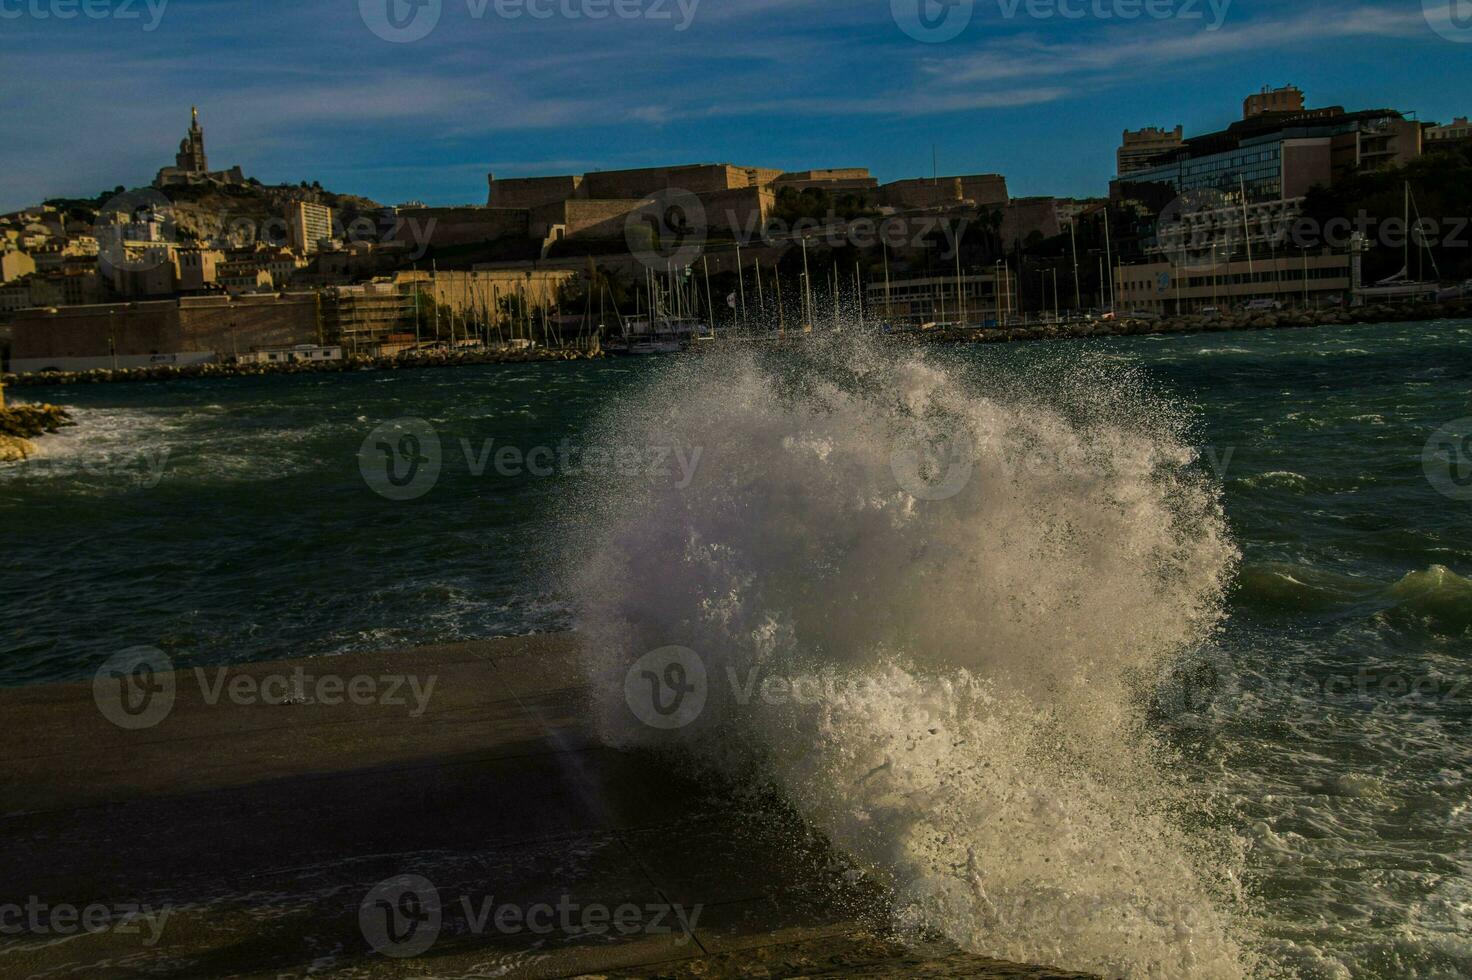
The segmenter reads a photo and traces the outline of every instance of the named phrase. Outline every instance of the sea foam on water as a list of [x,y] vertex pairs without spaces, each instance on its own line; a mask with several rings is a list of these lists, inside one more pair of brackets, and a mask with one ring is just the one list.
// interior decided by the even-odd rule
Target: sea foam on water
[[[590,660],[602,733],[611,745],[677,750],[692,765],[771,782],[838,848],[887,886],[898,928],[943,936],[983,954],[1111,975],[1233,977],[1250,973],[1234,842],[1214,835],[1200,795],[1184,785],[1148,725],[1142,693],[1171,661],[1206,642],[1221,619],[1222,597],[1237,560],[1215,492],[1185,443],[1183,415],[1116,363],[997,372],[948,365],[933,355],[844,335],[778,351],[732,346],[660,366],[652,383],[610,405],[595,434],[603,443],[700,449],[700,467],[689,486],[649,475],[584,485],[568,515],[567,572]],[[700,690],[701,710],[679,727],[652,724],[630,699],[642,680]],[[672,647],[690,652],[677,675],[630,668]]]

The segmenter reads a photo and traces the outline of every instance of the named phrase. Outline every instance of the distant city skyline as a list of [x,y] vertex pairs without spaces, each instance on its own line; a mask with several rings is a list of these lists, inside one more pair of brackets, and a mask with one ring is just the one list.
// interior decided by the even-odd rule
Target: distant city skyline
[[1240,116],[1242,98],[1266,85],[1298,84],[1311,106],[1388,107],[1443,123],[1472,110],[1472,47],[1443,2],[1327,3],[1159,0],[1150,8],[1176,16],[1121,21],[1133,0],[1081,0],[936,4],[906,31],[907,0],[682,0],[417,0],[341,0],[308,6],[228,0],[155,0],[153,5],[102,2],[66,20],[67,0],[0,1],[0,46],[12,80],[0,95],[8,136],[0,145],[0,210],[148,182],[172,160],[194,104],[209,131],[211,160],[269,183],[306,181],[391,204],[412,198],[432,204],[483,203],[486,171],[507,177],[716,161],[790,169],[866,165],[883,181],[930,175],[933,146],[941,173],[1003,172],[1014,195],[1100,196],[1107,193],[1121,130],[1182,124],[1187,136],[1223,127]]

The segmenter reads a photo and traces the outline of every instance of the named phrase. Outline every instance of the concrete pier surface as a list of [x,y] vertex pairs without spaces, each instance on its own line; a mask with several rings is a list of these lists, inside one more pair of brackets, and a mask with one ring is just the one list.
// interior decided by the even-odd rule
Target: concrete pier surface
[[885,933],[882,904],[804,823],[776,801],[747,800],[702,784],[669,760],[610,750],[591,731],[576,642],[570,636],[545,636],[237,667],[194,669],[0,691],[8,758],[0,779],[0,975],[7,977],[685,977],[901,976],[1042,978],[1081,976],[969,956],[938,942],[910,946]]

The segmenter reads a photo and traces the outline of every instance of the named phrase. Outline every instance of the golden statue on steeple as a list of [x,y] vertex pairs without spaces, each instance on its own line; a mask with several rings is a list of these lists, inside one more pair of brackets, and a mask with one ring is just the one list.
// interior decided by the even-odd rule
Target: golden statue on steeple
[[176,157],[176,167],[184,172],[203,173],[208,171],[207,159],[205,154],[203,133],[199,123],[197,106],[191,106],[191,125],[187,137],[181,141],[179,153]]

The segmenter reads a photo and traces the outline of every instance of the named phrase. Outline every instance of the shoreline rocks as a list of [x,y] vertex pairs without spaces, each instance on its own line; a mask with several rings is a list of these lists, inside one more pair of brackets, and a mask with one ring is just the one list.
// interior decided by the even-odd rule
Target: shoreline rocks
[[19,437],[4,435],[0,435],[0,463],[24,461],[37,453],[36,445],[30,440]]
[[1472,318],[1472,302],[1336,308],[1318,310],[1242,311],[1211,315],[1192,314],[1156,319],[1127,318],[996,328],[934,331],[919,335],[926,340],[943,343],[989,343],[1239,331],[1385,323],[1425,322],[1434,320]]
[[427,351],[393,357],[348,356],[338,361],[259,363],[215,362],[183,366],[165,365],[115,370],[101,368],[79,371],[36,372],[3,375],[5,386],[61,385],[280,375],[341,373],[359,370],[395,370],[425,367],[446,367],[470,365],[590,360],[605,357],[603,353],[569,349],[537,349],[498,351]]
[[47,404],[19,404],[0,408],[0,462],[13,462],[22,461],[36,455],[37,449],[32,439],[74,424],[69,414],[62,408]]
[[29,438],[55,432],[64,427],[74,425],[70,415],[65,409],[49,404],[30,404],[24,403],[0,407],[0,435],[19,438]]

